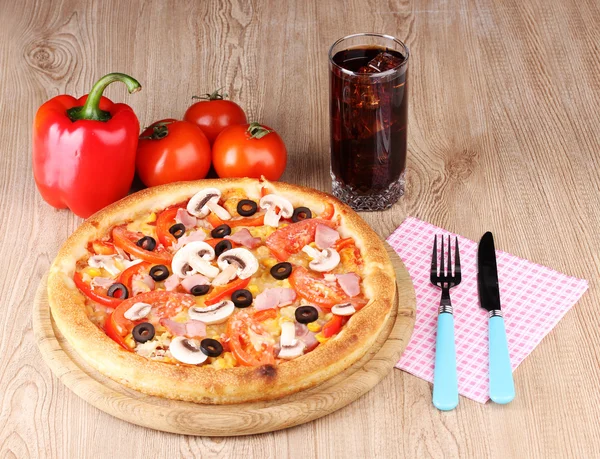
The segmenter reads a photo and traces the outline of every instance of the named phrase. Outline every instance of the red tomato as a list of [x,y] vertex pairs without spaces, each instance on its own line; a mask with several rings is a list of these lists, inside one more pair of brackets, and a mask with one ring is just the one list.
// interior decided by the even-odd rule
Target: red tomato
[[278,180],[284,172],[287,161],[287,152],[284,142],[276,132],[265,126],[255,123],[231,126],[222,131],[214,142],[212,154],[213,165],[219,177],[248,177],[259,178],[263,176],[270,180]]
[[323,224],[331,227],[335,227],[334,223],[328,220],[316,219],[306,219],[289,225],[278,230],[268,236],[265,242],[268,247],[278,260],[283,261],[287,260],[291,255],[297,253],[306,245],[314,241],[315,237],[316,228],[318,224]]
[[205,305],[211,305],[216,303],[226,297],[231,295],[234,291],[239,289],[243,289],[250,283],[250,278],[244,279],[239,279],[239,278],[225,285],[213,287],[212,291],[207,295],[205,301]]
[[142,233],[136,232],[128,231],[125,226],[114,227],[112,234],[115,245],[130,254],[145,261],[156,264],[170,265],[172,259],[172,255],[166,251],[163,247],[159,245],[152,251],[144,249],[136,244],[144,235]]
[[109,337],[116,341],[127,349],[130,348],[124,344],[123,337],[127,336],[136,324],[147,321],[147,318],[137,321],[132,321],[124,317],[125,312],[136,303],[141,302],[152,305],[152,314],[159,318],[170,317],[177,313],[178,310],[192,307],[196,305],[195,298],[191,295],[187,294],[163,291],[151,291],[153,292],[142,293],[124,301],[118,306],[107,320],[105,326],[105,331]]
[[179,208],[187,208],[185,203],[175,205],[164,210],[158,216],[156,222],[156,227],[157,237],[162,246],[169,247],[177,242],[177,239],[168,231],[175,223],[175,218]]
[[[258,366],[267,364],[271,364],[275,363],[273,344],[271,344],[271,337],[261,324],[255,320],[247,312],[241,312],[229,321],[227,329],[227,334],[229,337],[229,345],[238,363],[245,366]],[[250,341],[249,330],[254,334],[255,340],[262,341],[261,349],[256,349],[255,345]]]
[[203,179],[209,171],[211,159],[210,143],[200,128],[190,122],[167,119],[155,123],[146,129],[139,138],[136,160],[136,170],[143,183],[149,187],[173,182]]
[[296,266],[288,280],[298,295],[311,303],[315,304],[324,309],[329,309],[336,304],[344,302],[347,296],[336,281],[327,281],[322,276],[318,276],[311,273],[305,268],[301,266]]
[[80,272],[75,272],[73,278],[76,285],[81,292],[93,301],[102,305],[110,307],[115,308],[121,304],[125,300],[118,298],[108,296],[106,288],[98,287],[92,288],[90,284],[84,281]]
[[225,95],[221,95],[217,89],[214,93],[205,95],[201,97],[192,97],[201,100],[188,108],[184,116],[184,120],[195,124],[203,131],[210,143],[212,145],[219,134],[226,128],[232,125],[245,124],[247,123],[246,115],[239,105],[229,100],[222,100]]

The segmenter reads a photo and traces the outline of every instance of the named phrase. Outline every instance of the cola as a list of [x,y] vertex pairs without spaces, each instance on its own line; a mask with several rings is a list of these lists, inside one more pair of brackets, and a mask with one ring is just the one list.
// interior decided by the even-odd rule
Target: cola
[[334,194],[358,210],[379,210],[391,206],[404,192],[404,178],[407,148],[407,65],[408,55],[394,49],[372,45],[368,46],[357,46],[338,51],[331,57],[330,70],[331,159],[331,170]]

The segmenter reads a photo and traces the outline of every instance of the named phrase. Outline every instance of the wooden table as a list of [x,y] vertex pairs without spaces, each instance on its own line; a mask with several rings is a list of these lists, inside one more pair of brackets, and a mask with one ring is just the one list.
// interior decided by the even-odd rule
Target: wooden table
[[[1,226],[4,237],[0,249],[0,457],[350,457],[598,457],[600,453],[600,313],[599,267],[600,263],[600,74],[600,5],[592,0],[453,2],[418,1],[362,2],[279,1],[265,2],[92,2],[23,0],[2,2],[0,36],[0,144]],[[244,438],[192,438],[151,431],[119,421],[84,403],[57,381],[41,361],[33,339],[30,314],[34,291],[62,243],[80,222],[71,212],[53,210],[38,196],[31,173],[31,123],[38,105],[59,93],[83,94],[99,76],[115,70],[136,76],[144,86],[143,92],[130,96],[116,84],[108,90],[108,96],[132,105],[144,126],[163,117],[182,116],[192,96],[223,86],[251,117],[278,129],[290,150],[290,162],[283,180],[330,190],[327,47],[340,36],[361,31],[381,31],[405,39],[411,50],[408,184],[406,196],[390,211],[362,215],[384,237],[409,214],[475,239],[493,228],[498,248],[590,281],[590,289],[515,373],[517,397],[509,406],[484,405],[462,398],[458,410],[443,414],[431,406],[431,384],[396,370],[365,397],[333,415],[287,431]]]

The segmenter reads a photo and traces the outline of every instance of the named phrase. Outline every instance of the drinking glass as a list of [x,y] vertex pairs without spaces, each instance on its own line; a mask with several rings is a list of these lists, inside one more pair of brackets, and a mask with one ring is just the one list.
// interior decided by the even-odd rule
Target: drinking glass
[[409,52],[405,44],[392,36],[372,33],[363,33],[347,36],[336,41],[329,50],[330,87],[331,171],[333,194],[356,210],[369,211],[386,209],[395,203],[405,192],[405,171],[407,147],[407,76]]

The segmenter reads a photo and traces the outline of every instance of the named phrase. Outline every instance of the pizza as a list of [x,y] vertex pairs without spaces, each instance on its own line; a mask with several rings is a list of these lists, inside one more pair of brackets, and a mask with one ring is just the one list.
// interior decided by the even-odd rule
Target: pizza
[[330,195],[299,186],[257,179],[219,179],[177,183],[145,189],[105,208],[85,221],[65,242],[49,271],[48,294],[54,323],[78,354],[99,372],[128,387],[153,396],[209,404],[228,404],[279,398],[318,384],[336,375],[361,358],[374,343],[392,312],[395,299],[395,275],[382,241],[354,211]]

